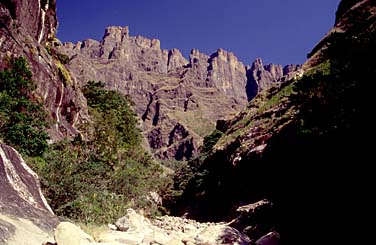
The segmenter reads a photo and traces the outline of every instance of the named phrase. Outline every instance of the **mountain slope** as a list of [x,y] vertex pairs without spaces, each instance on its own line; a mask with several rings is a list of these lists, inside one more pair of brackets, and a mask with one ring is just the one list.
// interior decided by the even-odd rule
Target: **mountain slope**
[[177,179],[192,176],[180,201],[180,211],[189,213],[193,217],[205,220],[214,220],[227,217],[233,207],[245,202],[252,202],[265,198],[272,200],[275,204],[278,211],[272,226],[266,229],[277,229],[286,243],[308,243],[323,242],[324,236],[327,242],[334,238],[332,234],[343,229],[348,231],[346,226],[357,214],[348,213],[344,216],[342,210],[360,207],[354,201],[365,197],[361,193],[369,187],[366,160],[369,155],[369,146],[362,144],[372,129],[368,122],[367,113],[370,109],[370,80],[376,76],[375,55],[376,8],[375,1],[359,1],[354,5],[340,4],[349,7],[346,11],[342,9],[336,14],[343,13],[337,20],[335,26],[315,47],[303,67],[303,74],[260,93],[235,118],[216,126],[223,133],[210,151],[190,163],[188,169],[195,169],[199,172],[181,171]]

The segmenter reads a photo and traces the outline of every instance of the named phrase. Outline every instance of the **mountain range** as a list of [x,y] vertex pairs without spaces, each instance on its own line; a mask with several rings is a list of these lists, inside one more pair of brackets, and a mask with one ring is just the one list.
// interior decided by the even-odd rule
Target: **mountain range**
[[[368,217],[367,203],[372,191],[370,164],[372,129],[370,125],[372,108],[372,80],[376,74],[375,53],[376,7],[374,0],[341,0],[337,11],[334,26],[313,48],[304,64],[284,66],[264,63],[258,58],[250,65],[244,65],[233,53],[220,49],[208,56],[193,48],[187,60],[178,49],[162,50],[159,40],[130,35],[128,27],[107,27],[100,41],[90,39],[75,43],[61,43],[56,37],[56,0],[7,0],[0,3],[0,244],[54,244],[53,232],[61,220],[54,212],[77,221],[103,223],[126,211],[127,207],[141,208],[148,216],[161,212],[205,222],[226,222],[226,228],[216,235],[216,244],[230,244],[237,239],[243,244],[268,244],[339,243],[343,240],[349,242],[354,234],[358,243],[361,236],[357,232],[365,226],[362,217]],[[195,238],[161,244],[215,244],[203,242],[195,232]],[[144,238],[132,244],[144,244],[152,242]],[[234,219],[236,211],[241,215]]]

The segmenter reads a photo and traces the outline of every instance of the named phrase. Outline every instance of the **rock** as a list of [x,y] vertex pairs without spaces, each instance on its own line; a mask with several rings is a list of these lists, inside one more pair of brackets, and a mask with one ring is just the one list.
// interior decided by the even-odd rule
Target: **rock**
[[157,244],[166,244],[172,238],[168,235],[167,235],[165,231],[161,229],[154,228],[153,231],[147,234],[145,234],[143,241],[143,243],[148,244],[156,243]]
[[347,11],[356,4],[360,2],[362,2],[362,0],[341,0],[339,4],[338,8],[336,12],[336,23],[339,22],[340,19],[346,11]]
[[200,83],[195,85],[201,86],[199,85],[203,86],[207,85],[203,82],[207,79],[208,74],[208,70],[209,64],[208,62],[210,57],[207,55],[202,53],[197,49],[192,49],[189,58],[189,67],[192,68],[187,71],[190,72],[186,75],[188,76],[200,80]]
[[271,207],[273,204],[268,200],[264,199],[262,200],[251,204],[245,205],[238,207],[236,211],[242,215],[244,216],[248,216],[254,214],[257,210],[258,209],[262,208],[268,206],[266,207]]
[[169,71],[173,71],[184,66],[188,64],[188,60],[184,58],[180,51],[177,49],[173,49],[168,52],[168,56],[167,69]]
[[[268,218],[269,225],[274,227],[281,236],[281,240],[284,244],[321,243],[324,236],[326,244],[337,244],[348,243],[350,236],[355,242],[362,233],[360,228],[356,231],[349,220],[357,220],[364,215],[346,213],[344,218],[342,210],[363,210],[365,202],[349,202],[349,200],[367,200],[371,185],[367,173],[372,172],[365,159],[372,158],[372,150],[360,142],[364,142],[373,128],[368,122],[368,110],[363,110],[370,106],[367,94],[373,90],[368,78],[375,76],[375,49],[376,1],[366,0],[358,3],[343,15],[313,50],[307,62],[303,65],[304,79],[298,81],[292,79],[272,87],[252,100],[246,108],[226,123],[226,133],[217,143],[199,167],[209,173],[209,178],[203,178],[204,186],[198,190],[192,188],[185,192],[183,212],[189,209],[191,217],[214,220],[220,217],[227,217],[239,202],[245,202],[256,197],[267,197],[275,203],[276,214]],[[353,162],[358,164],[347,167],[343,166],[342,162]],[[359,181],[349,182],[350,177],[361,176]],[[262,69],[260,60],[254,64],[254,68]],[[302,134],[301,121],[304,121],[306,133]],[[246,230],[261,229],[257,224]],[[233,159],[239,159],[235,166]],[[259,242],[265,243],[262,238]]]
[[136,213],[137,212],[132,209],[128,209],[126,215],[116,221],[115,225],[119,231],[127,231],[129,232],[144,231],[149,229],[149,220],[145,218],[145,217],[141,215]]
[[178,217],[167,216],[159,217],[153,220],[150,220],[137,213],[133,210],[129,208],[127,215],[117,221],[119,227],[127,227],[125,228],[120,228],[125,231],[107,231],[99,235],[97,241],[98,239],[99,244],[107,243],[112,244],[147,244],[180,245],[184,244],[188,245],[203,244],[248,244],[251,240],[245,235],[223,223],[200,223],[196,221]]
[[[52,0],[48,1],[43,5],[41,5],[41,1],[25,0],[16,0],[12,1],[2,1],[0,4],[1,9],[0,16],[1,24],[5,23],[10,30],[10,24],[13,23],[23,28],[32,38],[36,40],[40,43],[45,43],[48,38],[54,37],[56,30],[57,21],[56,14],[56,0]],[[4,22],[3,20],[9,20]]]
[[55,37],[57,24],[56,11],[56,0],[43,1],[25,0],[16,0],[12,1],[0,1],[0,69],[7,67],[7,58],[22,56],[26,58],[33,75],[32,79],[34,80],[37,86],[35,93],[36,98],[43,102],[50,116],[50,120],[55,122],[48,131],[52,142],[68,137],[72,137],[78,134],[78,128],[81,123],[87,119],[87,109],[85,100],[74,79],[65,82],[63,77],[59,75],[64,66],[59,59],[57,54],[55,45],[59,45],[59,42],[54,41]]
[[71,59],[68,66],[74,81],[79,81],[83,86],[88,80],[102,81],[106,83],[106,88],[117,90],[124,94],[128,94],[135,103],[135,111],[142,121],[142,129],[154,156],[162,160],[186,160],[198,152],[204,136],[214,130],[216,120],[225,118],[236,113],[247,101],[244,89],[246,81],[244,64],[243,66],[232,53],[220,50],[209,60],[209,56],[201,53],[197,50],[192,50],[189,62],[184,58],[179,50],[173,49],[169,51],[161,49],[159,40],[146,38],[141,36],[134,37],[129,34],[129,27],[108,27],[101,42],[87,40],[76,44],[68,43],[59,48],[59,52],[67,54]]
[[115,230],[119,229],[114,225],[112,224],[108,224],[108,228],[111,230],[117,231]]
[[173,239],[165,243],[163,244],[165,245],[184,245],[187,243],[183,243],[181,240],[177,239]]
[[269,232],[269,233],[263,236],[254,243],[257,245],[279,245],[280,243],[280,237],[278,233],[276,232]]
[[253,99],[258,93],[264,90],[269,88],[273,83],[284,81],[290,79],[297,73],[299,73],[301,66],[299,65],[286,65],[284,68],[280,65],[271,64],[263,65],[262,59],[258,58],[252,63],[252,66],[247,68],[247,83],[246,88],[248,99],[249,101]]
[[233,228],[223,225],[218,225],[214,226],[210,226],[198,234],[195,238],[196,244],[218,244],[216,245],[225,244],[230,244],[234,245],[237,244],[241,245],[245,245],[249,244],[250,240],[246,235],[240,233],[240,232]]
[[146,197],[146,200],[150,201],[150,202],[160,206],[162,206],[162,197],[156,192],[152,191],[148,193]]
[[53,241],[52,230],[57,225],[58,220],[47,203],[41,191],[38,177],[27,165],[19,153],[14,149],[4,144],[0,143],[0,232],[0,243],[13,244],[40,244],[47,241]]
[[84,232],[77,226],[69,222],[62,222],[56,227],[55,231],[55,235],[54,235],[57,245],[79,245],[84,244],[91,243],[95,242],[93,238],[89,235]]
[[236,211],[239,216],[227,224],[235,228],[245,234],[251,239],[254,240],[259,239],[263,235],[269,232],[273,229],[273,222],[270,220],[274,215],[273,203],[268,200],[264,199],[263,200],[250,204],[238,207]]
[[111,231],[98,235],[97,239],[99,244],[107,243],[110,244],[125,244],[134,245],[141,244],[144,239],[145,235],[143,232],[127,232],[115,231]]
[[232,52],[228,52],[222,49],[218,49],[209,59],[208,76],[209,81],[215,83],[215,87],[219,88],[222,91],[227,95],[240,101],[247,101],[246,91],[245,90],[247,78],[246,75],[246,69],[242,62],[240,62],[237,58]]

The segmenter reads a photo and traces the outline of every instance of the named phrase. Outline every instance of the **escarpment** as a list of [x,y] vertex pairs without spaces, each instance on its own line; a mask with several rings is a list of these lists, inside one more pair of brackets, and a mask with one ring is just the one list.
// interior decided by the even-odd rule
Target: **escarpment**
[[[142,123],[142,129],[153,154],[161,160],[186,160],[197,153],[202,143],[203,137],[215,128],[215,122],[220,119],[224,119],[234,115],[245,105],[250,98],[246,91],[247,84],[252,83],[258,88],[256,92],[264,88],[258,85],[259,81],[248,79],[246,74],[250,72],[232,53],[219,48],[211,57],[194,48],[189,55],[189,60],[185,59],[178,49],[166,50],[161,48],[160,41],[156,39],[150,39],[140,36],[130,36],[128,27],[107,27],[101,42],[89,39],[75,44],[66,42],[59,50],[70,57],[68,67],[74,79],[85,85],[90,80],[105,82],[107,88],[119,91],[130,96],[134,103],[134,107]],[[270,76],[262,80],[264,86],[284,76],[283,71],[278,78]]]

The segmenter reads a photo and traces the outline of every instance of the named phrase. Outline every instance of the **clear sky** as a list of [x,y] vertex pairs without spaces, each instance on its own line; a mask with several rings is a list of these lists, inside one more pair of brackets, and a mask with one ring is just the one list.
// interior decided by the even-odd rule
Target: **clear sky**
[[69,41],[74,42],[90,38],[101,40],[105,27],[113,25],[118,26],[129,26],[131,36],[139,35],[160,39],[162,48],[166,49],[177,48],[181,50],[184,56],[188,57],[191,49],[196,48],[209,55],[219,48],[233,52],[244,64],[251,64],[254,59],[258,57],[263,59],[264,63],[289,64],[304,63],[307,54],[321,38],[334,25],[335,12],[340,0],[57,0],[57,9],[59,22],[58,37],[62,42]]

